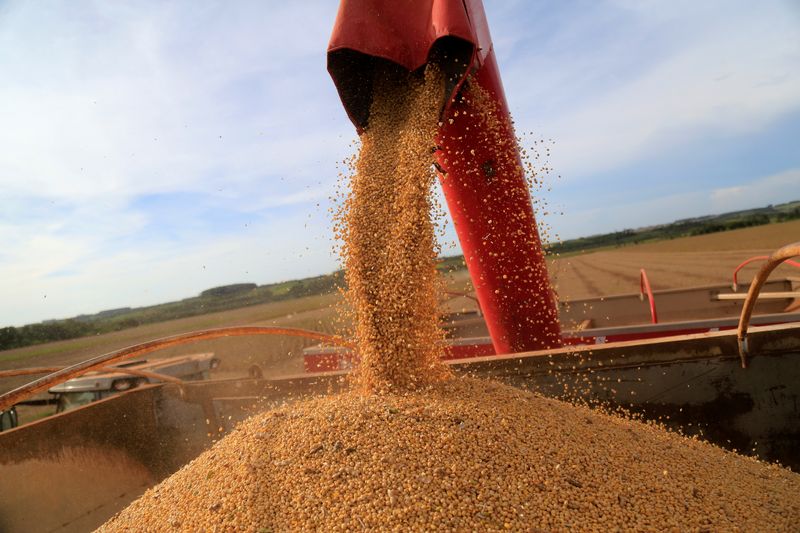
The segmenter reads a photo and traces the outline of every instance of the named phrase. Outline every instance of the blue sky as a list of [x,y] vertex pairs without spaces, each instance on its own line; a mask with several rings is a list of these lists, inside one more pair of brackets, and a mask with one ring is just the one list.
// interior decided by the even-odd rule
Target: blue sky
[[[30,2],[0,2],[0,292],[3,296],[0,325],[15,325],[129,305],[144,305],[191,296],[211,286],[244,281],[264,283],[333,271],[328,210],[342,159],[353,151],[354,130],[347,120],[325,69],[325,53],[337,2]],[[659,2],[618,0],[538,2],[486,0],[486,8],[509,102],[519,131],[526,139],[551,138],[552,190],[544,195],[549,204],[565,214],[545,218],[555,232],[566,238],[800,198],[800,7],[794,1],[683,1]]]

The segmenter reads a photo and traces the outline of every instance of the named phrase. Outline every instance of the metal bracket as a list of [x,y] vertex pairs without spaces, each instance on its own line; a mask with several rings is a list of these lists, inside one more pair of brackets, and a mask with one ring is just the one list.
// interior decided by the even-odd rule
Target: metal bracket
[[741,362],[741,367],[746,370],[747,366],[747,356],[749,352],[748,341],[746,336],[743,338],[737,338],[738,344],[739,354]]

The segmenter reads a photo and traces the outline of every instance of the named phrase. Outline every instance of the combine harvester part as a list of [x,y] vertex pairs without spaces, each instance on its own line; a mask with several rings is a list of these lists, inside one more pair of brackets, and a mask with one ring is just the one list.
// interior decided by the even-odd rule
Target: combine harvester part
[[[442,121],[436,154],[442,187],[496,354],[511,353],[557,347],[561,342],[557,308],[549,279],[528,189],[482,3],[478,0],[420,0],[411,4],[382,0],[342,0],[328,49],[328,67],[347,113],[359,132],[368,125],[373,75],[381,65],[391,64],[409,71],[418,71],[434,60],[446,74],[448,81],[442,104]],[[482,142],[474,133],[486,128],[475,100],[464,97],[472,83],[478,86],[490,97],[501,129]]]
[[796,256],[800,256],[800,242],[796,242],[785,246],[777,250],[768,257],[767,261],[760,269],[754,278],[747,293],[747,297],[744,303],[737,331],[737,336],[742,368],[747,368],[747,358],[749,350],[747,338],[747,333],[754,307],[761,289],[766,282],[770,274],[781,264]]
[[643,300],[645,295],[647,296],[649,304],[651,317],[651,321],[653,324],[657,324],[658,320],[655,301],[648,277],[644,268],[640,269],[640,300]]

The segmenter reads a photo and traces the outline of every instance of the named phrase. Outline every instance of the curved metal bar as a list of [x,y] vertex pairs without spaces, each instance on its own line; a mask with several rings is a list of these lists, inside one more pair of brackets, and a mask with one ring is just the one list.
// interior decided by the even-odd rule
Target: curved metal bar
[[[745,266],[755,261],[761,261],[766,260],[771,257],[766,255],[762,255],[760,256],[755,256],[748,259],[739,264],[734,270],[732,275],[733,281],[732,288],[735,293],[738,289],[738,272]],[[786,260],[785,263],[800,268],[800,263],[794,261]]]
[[647,295],[649,302],[651,321],[654,325],[658,323],[656,307],[650,283],[644,268],[640,269],[640,270],[640,299],[643,300],[645,294]]
[[127,368],[107,367],[103,367],[97,370],[102,372],[115,373],[123,373],[154,380],[156,380],[178,384],[182,386],[186,381],[176,377],[143,370]]
[[[165,381],[180,383],[184,381],[181,379],[155,372],[133,369],[128,367],[124,368],[109,366],[105,366],[95,370],[110,373],[121,373]],[[63,370],[68,367],[32,367],[28,368],[7,370],[0,370],[0,379],[5,378],[22,376],[26,375],[47,374]]]
[[20,376],[42,374],[47,374],[58,371],[63,369],[65,367],[31,367],[27,368],[4,370],[0,370],[0,379]]
[[[96,369],[95,371],[113,373],[123,373],[149,379],[173,383],[177,384],[181,386],[186,382],[173,376],[148,371],[129,368],[122,368],[110,366],[104,366]],[[0,379],[4,378],[21,376],[25,375],[48,374],[63,370],[67,367],[30,367],[32,368],[17,369],[0,371]]]
[[762,287],[774,269],[790,258],[800,255],[800,242],[796,242],[785,246],[775,251],[768,257],[767,261],[760,269],[754,278],[750,286],[745,300],[743,306],[737,331],[737,338],[742,368],[747,368],[747,357],[748,353],[747,336],[748,325],[759,293]]
[[123,360],[168,347],[204,340],[233,336],[262,335],[283,335],[305,337],[341,346],[353,347],[353,343],[337,336],[322,333],[298,328],[263,326],[240,326],[198,331],[180,334],[138,344],[92,358],[82,362],[59,370],[0,396],[0,411],[7,409],[24,398],[89,371],[96,370]]

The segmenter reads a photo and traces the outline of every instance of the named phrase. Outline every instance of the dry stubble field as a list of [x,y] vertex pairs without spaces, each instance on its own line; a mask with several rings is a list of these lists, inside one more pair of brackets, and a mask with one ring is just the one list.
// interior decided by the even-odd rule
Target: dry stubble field
[[[605,250],[555,259],[550,263],[550,273],[561,299],[577,299],[611,294],[634,293],[639,291],[639,270],[644,267],[654,290],[716,284],[730,284],[734,268],[743,261],[757,255],[767,255],[783,245],[800,240],[800,221],[787,222],[705,235],[675,239]],[[739,284],[749,283],[761,263],[751,263],[739,273]],[[800,276],[800,270],[787,266],[781,266],[774,272],[773,277]]]
[[[742,261],[755,255],[764,255],[785,244],[800,240],[800,220],[784,223],[605,250],[550,260],[550,272],[561,299],[575,299],[612,294],[637,292],[639,287],[639,268],[646,268],[653,290],[730,282],[732,270]],[[0,352],[0,369],[65,365],[140,342],[179,333],[201,329],[237,325],[283,325],[332,332],[336,329],[334,304],[338,301],[338,295],[326,295],[268,304],[143,326],[101,336],[59,342]],[[229,375],[243,375],[251,364],[258,364],[273,375],[302,372],[302,360],[298,355],[310,342],[303,339],[272,337],[239,337],[203,342],[156,352],[155,357],[214,350],[223,360],[222,373]],[[449,275],[448,286],[454,290],[470,290],[470,282],[465,270]],[[0,380],[0,393],[24,382],[25,378]],[[758,267],[755,263],[745,268],[740,275],[741,282],[748,283]],[[781,266],[773,276],[800,276],[800,270]],[[472,307],[469,300],[460,298],[447,307]]]

